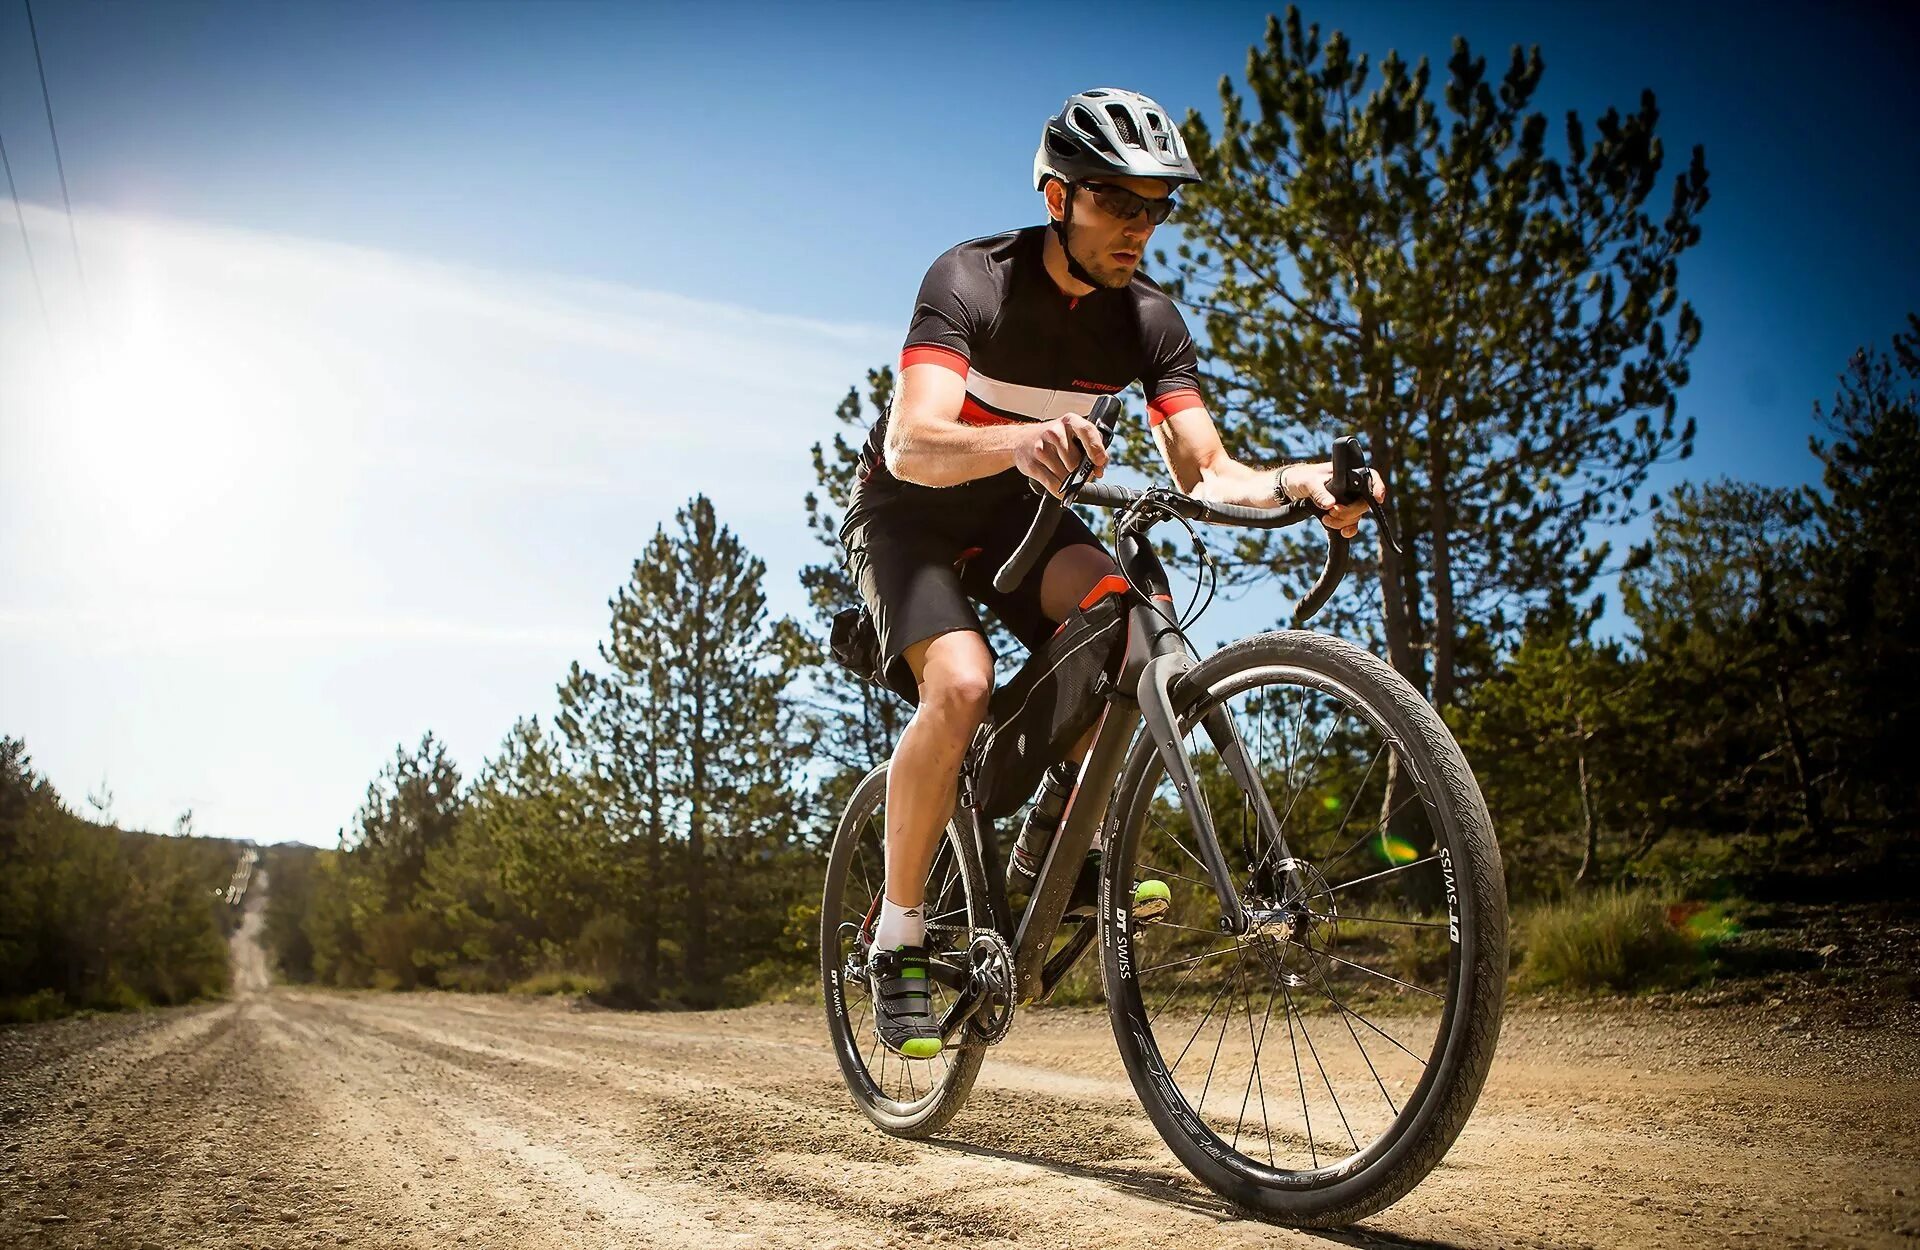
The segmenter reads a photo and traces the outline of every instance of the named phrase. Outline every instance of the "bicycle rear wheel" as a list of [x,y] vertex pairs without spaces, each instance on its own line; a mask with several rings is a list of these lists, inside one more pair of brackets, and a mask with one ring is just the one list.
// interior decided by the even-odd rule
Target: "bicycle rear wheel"
[[[1245,639],[1198,664],[1175,685],[1175,707],[1241,901],[1263,921],[1243,937],[1226,934],[1194,831],[1149,739],[1142,734],[1123,773],[1103,895],[1103,957],[1115,1036],[1136,1091],[1170,1148],[1205,1184],[1243,1207],[1302,1226],[1338,1226],[1371,1215],[1406,1194],[1440,1161],[1470,1114],[1493,1058],[1505,991],[1506,901],[1500,856],[1482,795],[1443,721],[1406,681],[1377,658],[1335,638],[1288,630]],[[1223,709],[1267,791],[1288,855],[1264,832],[1201,722]],[[1174,906],[1164,922],[1135,927],[1126,909],[1107,903],[1149,876],[1174,886]]]
[[[903,1137],[927,1137],[943,1128],[963,1106],[985,1055],[982,1045],[950,1046],[931,1059],[914,1061],[891,1053],[880,1043],[864,968],[863,928],[870,932],[884,887],[887,765],[868,774],[856,787],[835,834],[823,890],[820,940],[821,968],[829,1033],[849,1091],[862,1111],[886,1132]],[[961,988],[955,970],[965,968],[972,933],[992,929],[984,877],[976,851],[959,819],[949,823],[931,866],[924,906],[934,1012],[945,1013]]]

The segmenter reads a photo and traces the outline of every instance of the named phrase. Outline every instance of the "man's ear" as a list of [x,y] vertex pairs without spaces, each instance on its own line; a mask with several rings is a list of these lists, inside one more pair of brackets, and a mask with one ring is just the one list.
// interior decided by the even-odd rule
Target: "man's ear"
[[1056,178],[1048,178],[1043,193],[1050,218],[1056,221],[1063,219],[1066,203],[1066,185]]

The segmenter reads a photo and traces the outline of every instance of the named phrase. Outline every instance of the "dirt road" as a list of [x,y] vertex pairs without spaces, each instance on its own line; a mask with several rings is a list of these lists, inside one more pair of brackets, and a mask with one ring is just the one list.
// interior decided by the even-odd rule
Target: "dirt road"
[[1911,1013],[1850,1029],[1834,1014],[1761,1009],[1558,1011],[1522,1007],[1510,1015],[1490,1086],[1450,1159],[1406,1200],[1348,1235],[1307,1234],[1241,1219],[1187,1177],[1153,1134],[1119,1066],[1103,1014],[1063,1010],[1033,1012],[991,1057],[969,1107],[940,1144],[903,1144],[877,1132],[849,1105],[813,1007],[641,1016],[502,997],[316,993],[264,988],[244,932],[235,953],[246,973],[236,1000],[220,1005],[0,1030],[0,1246],[836,1247],[981,1245],[1143,1247],[1364,1245],[1523,1246],[1920,1245],[1920,1029]]

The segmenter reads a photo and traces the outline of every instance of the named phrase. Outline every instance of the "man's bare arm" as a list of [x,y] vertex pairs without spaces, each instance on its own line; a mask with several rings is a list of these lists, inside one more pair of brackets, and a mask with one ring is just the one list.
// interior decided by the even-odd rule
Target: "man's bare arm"
[[[1267,470],[1238,463],[1226,454],[1211,416],[1202,405],[1178,411],[1154,427],[1155,441],[1177,485],[1186,493],[1206,501],[1256,507],[1277,507],[1276,481],[1282,482],[1288,499],[1310,499],[1326,513],[1321,519],[1327,527],[1353,537],[1368,504],[1337,505],[1326,488],[1332,471],[1331,463],[1293,464]],[[1384,499],[1384,484],[1374,475],[1375,498]]]
[[914,364],[902,370],[900,391],[889,419],[884,451],[889,472],[901,480],[932,487],[952,486],[1015,468],[1055,490],[1079,462],[1082,451],[1094,458],[1097,476],[1108,460],[1094,425],[1079,417],[1029,424],[976,427],[959,420],[965,393],[964,378],[939,364]]

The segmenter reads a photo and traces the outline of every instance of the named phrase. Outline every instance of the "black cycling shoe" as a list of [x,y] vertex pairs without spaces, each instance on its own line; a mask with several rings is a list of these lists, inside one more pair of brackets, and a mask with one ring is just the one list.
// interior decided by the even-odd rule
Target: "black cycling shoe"
[[928,982],[929,970],[924,946],[872,951],[868,961],[868,978],[879,1038],[888,1050],[908,1058],[929,1059],[939,1054],[943,1046],[937,1018],[932,1014]]

